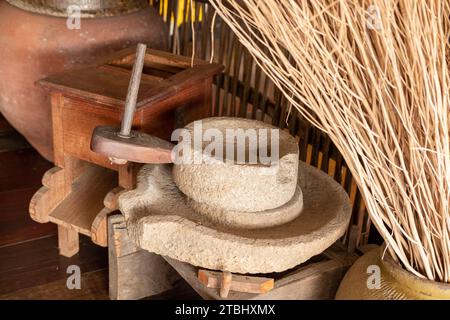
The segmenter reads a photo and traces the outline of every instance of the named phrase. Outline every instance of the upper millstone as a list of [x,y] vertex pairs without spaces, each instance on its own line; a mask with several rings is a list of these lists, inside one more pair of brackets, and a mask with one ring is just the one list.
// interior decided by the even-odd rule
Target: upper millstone
[[173,172],[173,178],[178,188],[191,199],[210,208],[216,208],[222,210],[250,212],[258,212],[281,207],[290,201],[294,196],[297,185],[299,149],[295,138],[284,131],[260,121],[237,118],[220,117],[204,119],[200,122],[191,123],[185,127],[192,139],[189,143],[184,144],[183,155],[189,155],[192,162],[188,163],[182,161],[174,165]]

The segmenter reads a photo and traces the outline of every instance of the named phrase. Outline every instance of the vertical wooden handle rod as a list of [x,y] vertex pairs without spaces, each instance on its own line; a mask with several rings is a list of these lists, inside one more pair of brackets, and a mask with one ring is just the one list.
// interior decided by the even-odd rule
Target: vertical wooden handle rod
[[119,136],[123,138],[129,138],[136,106],[137,97],[139,89],[140,83],[144,62],[147,45],[140,43],[137,46],[135,62],[134,63],[132,70],[131,78],[129,83],[124,112],[121,125]]

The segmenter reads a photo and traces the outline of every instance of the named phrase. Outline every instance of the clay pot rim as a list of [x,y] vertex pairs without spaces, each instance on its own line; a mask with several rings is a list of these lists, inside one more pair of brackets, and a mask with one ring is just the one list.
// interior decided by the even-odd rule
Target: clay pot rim
[[[128,1],[123,4],[122,2],[118,2],[115,7],[101,7],[95,6],[96,2],[93,2],[91,8],[83,7],[80,8],[80,18],[105,18],[131,14],[145,9],[150,7],[148,1],[142,0],[135,0],[131,1]],[[71,1],[48,1],[46,8],[41,5],[42,0],[6,0],[5,2],[12,6],[28,12],[62,18],[67,18],[68,16],[67,10],[69,6],[75,4]]]
[[447,283],[421,278],[408,271],[401,266],[400,263],[395,261],[387,249],[383,258],[383,252],[385,252],[386,245],[384,244],[380,248],[380,258],[384,271],[401,284],[406,287],[411,291],[430,298],[445,299],[450,299],[450,283]]

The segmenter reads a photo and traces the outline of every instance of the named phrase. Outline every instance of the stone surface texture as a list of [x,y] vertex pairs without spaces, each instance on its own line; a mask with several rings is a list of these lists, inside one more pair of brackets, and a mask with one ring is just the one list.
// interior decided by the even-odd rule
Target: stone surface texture
[[[285,131],[279,130],[279,160],[277,165],[238,163],[235,158],[223,151],[224,159],[216,159],[216,157],[206,157],[205,163],[197,164],[176,164],[173,169],[174,180],[179,189],[186,195],[197,202],[219,209],[236,211],[253,212],[268,210],[279,207],[291,200],[296,190],[299,152],[298,144],[295,138]],[[279,129],[260,121],[239,118],[217,117],[202,120],[202,130],[214,129],[222,132],[226,138],[226,129],[241,129],[245,131],[249,129],[254,129],[259,133],[261,129]],[[207,141],[200,148],[191,143],[189,152],[193,159],[196,154],[204,154],[203,149],[211,142]],[[185,127],[194,136],[194,124],[192,123]],[[236,145],[236,141],[228,141],[225,137],[223,142]],[[270,145],[270,131],[267,140]],[[255,148],[247,145],[247,150]]]
[[303,210],[294,220],[282,225],[259,229],[248,230],[210,222],[208,218],[194,211],[187,203],[186,197],[175,185],[169,165],[145,165],[139,175],[137,188],[120,196],[119,201],[120,209],[127,219],[127,226],[130,237],[137,245],[146,250],[205,268],[241,273],[261,273],[280,272],[291,268],[322,252],[342,236],[347,228],[351,213],[351,206],[347,195],[341,186],[326,174],[300,161],[298,168],[297,182],[303,193]]
[[242,211],[226,210],[207,205],[207,204],[197,202],[191,199],[187,198],[187,204],[194,210],[213,223],[221,224],[228,227],[237,228],[250,229],[271,227],[284,224],[291,221],[296,218],[301,214],[303,207],[303,196],[301,188],[297,186],[294,196],[285,204],[277,208],[256,212],[246,212]]

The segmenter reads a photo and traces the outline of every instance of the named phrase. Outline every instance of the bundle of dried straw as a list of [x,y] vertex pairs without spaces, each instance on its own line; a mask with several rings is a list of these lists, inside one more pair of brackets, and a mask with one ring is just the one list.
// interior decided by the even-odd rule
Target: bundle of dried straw
[[372,220],[384,238],[392,255],[400,261],[406,269],[420,277],[443,282],[450,282],[450,202],[449,77],[447,60],[449,45],[450,2],[439,0],[416,1],[406,0],[360,0],[356,1],[296,0],[209,0],[220,16],[231,28],[261,67],[270,77],[300,114],[329,135],[344,157],[359,186]]

